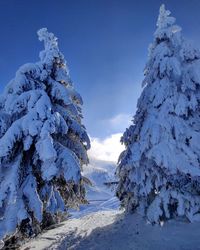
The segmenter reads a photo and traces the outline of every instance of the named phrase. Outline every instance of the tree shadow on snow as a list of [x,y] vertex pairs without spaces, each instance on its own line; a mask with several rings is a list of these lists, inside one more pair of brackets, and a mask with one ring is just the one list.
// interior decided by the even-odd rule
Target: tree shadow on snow
[[[120,215],[116,215],[115,220],[113,223],[103,227],[98,227],[93,230],[88,236],[86,232],[81,232],[82,236],[77,236],[74,238],[75,234],[73,234],[73,239],[68,236],[62,241],[58,249],[61,250],[67,249],[68,250],[97,250],[118,249],[134,249],[132,248],[124,248],[124,244],[118,236],[118,239],[116,243],[116,236],[122,228],[126,230],[124,222],[124,214],[118,214]],[[137,233],[137,228],[135,231],[136,235]]]
[[156,250],[160,249],[165,250],[200,250],[200,242],[199,231],[200,223],[187,223],[183,221],[171,221],[167,223],[163,226],[147,224],[147,222],[140,216],[136,214],[133,215],[117,214],[113,223],[103,227],[96,227],[88,236],[86,232],[81,235],[77,236],[76,234],[70,235],[64,238],[59,246],[59,250],[119,250]]

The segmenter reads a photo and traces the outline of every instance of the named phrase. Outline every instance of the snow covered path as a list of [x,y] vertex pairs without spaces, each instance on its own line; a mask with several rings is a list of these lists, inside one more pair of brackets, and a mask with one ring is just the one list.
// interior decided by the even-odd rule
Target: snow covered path
[[[93,230],[102,228],[111,224],[114,222],[117,215],[120,215],[120,212],[114,211],[108,211],[104,212],[100,212],[92,213],[83,217],[79,219],[76,218],[70,219],[64,223],[59,227],[48,231],[44,233],[32,241],[28,243],[21,248],[22,250],[29,249],[35,249],[39,250],[48,249],[80,249],[79,246],[83,240],[90,236]],[[92,240],[90,247],[86,243],[85,249],[95,249],[97,242],[94,244]],[[81,245],[81,249],[83,249]]]
[[148,224],[138,215],[124,215],[123,211],[116,210],[111,211],[102,211],[89,214],[79,219],[73,218],[63,223],[58,227],[44,233],[34,240],[25,245],[20,249],[25,250],[48,250],[55,250],[53,249],[62,250],[119,250],[165,250],[196,250],[200,249],[200,240],[199,233],[200,223],[195,223],[191,224],[180,221],[172,221],[166,224],[162,227]]

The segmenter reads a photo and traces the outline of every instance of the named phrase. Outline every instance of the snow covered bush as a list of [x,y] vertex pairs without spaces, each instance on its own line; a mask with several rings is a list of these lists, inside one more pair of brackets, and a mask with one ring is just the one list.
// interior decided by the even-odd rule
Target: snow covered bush
[[81,109],[82,101],[81,97],[75,90],[70,79],[69,74],[64,57],[60,52],[58,47],[57,38],[45,28],[38,31],[39,40],[44,42],[45,49],[40,53],[40,61],[36,63],[32,63],[26,64],[19,68],[14,79],[8,84],[0,100],[0,239],[8,237],[17,232],[24,234],[28,236],[36,234],[51,221],[55,221],[59,214],[66,211],[69,206],[75,206],[84,200],[84,191],[81,173],[81,166],[88,163],[87,151],[90,146],[90,142],[86,132],[85,128],[81,123]]
[[160,9],[154,40],[149,49],[149,58],[145,68],[143,84],[144,88],[137,105],[137,111],[132,124],[125,132],[121,140],[127,149],[120,154],[117,172],[120,179],[117,191],[117,195],[128,211],[132,211],[140,213],[153,223],[159,223],[159,221],[182,216],[187,218],[192,222],[200,219],[200,51],[194,48],[184,40],[181,34],[181,28],[175,24],[175,18],[171,17],[169,11],[162,5]]

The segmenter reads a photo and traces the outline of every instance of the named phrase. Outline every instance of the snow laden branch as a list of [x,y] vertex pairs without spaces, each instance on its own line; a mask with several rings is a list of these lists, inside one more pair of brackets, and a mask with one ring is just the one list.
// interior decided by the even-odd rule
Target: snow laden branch
[[59,214],[67,212],[68,207],[77,206],[80,202],[84,201],[84,191],[81,173],[81,166],[88,163],[87,151],[90,147],[90,142],[84,126],[81,124],[82,116],[81,110],[82,102],[81,96],[74,89],[64,57],[59,50],[57,38],[45,28],[38,31],[39,40],[44,42],[44,49],[40,54],[40,61],[36,63],[28,63],[19,68],[14,79],[7,85],[0,99],[0,239],[6,239],[15,234],[29,236],[37,234],[41,229],[59,219]]
[[171,17],[169,11],[162,5],[161,7],[153,42],[150,46],[148,61],[145,68],[145,76],[143,82],[144,89],[138,101],[137,108],[133,123],[125,132],[122,138],[122,143],[126,145],[126,150],[120,155],[117,173],[121,181],[118,186],[117,195],[127,210],[138,212],[145,216],[149,221],[159,223],[160,221],[180,216],[186,217],[190,221],[200,220],[200,119],[200,51],[194,48],[183,39],[181,32],[181,28],[175,24],[175,18]]

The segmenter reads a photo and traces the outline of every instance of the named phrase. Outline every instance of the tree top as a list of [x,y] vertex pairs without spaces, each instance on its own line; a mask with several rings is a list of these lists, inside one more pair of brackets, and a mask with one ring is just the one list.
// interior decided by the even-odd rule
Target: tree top
[[49,49],[53,47],[54,48],[58,46],[58,39],[53,33],[49,32],[48,32],[47,28],[42,28],[38,30],[38,33],[37,31],[39,41],[44,41],[44,43],[45,49]]

